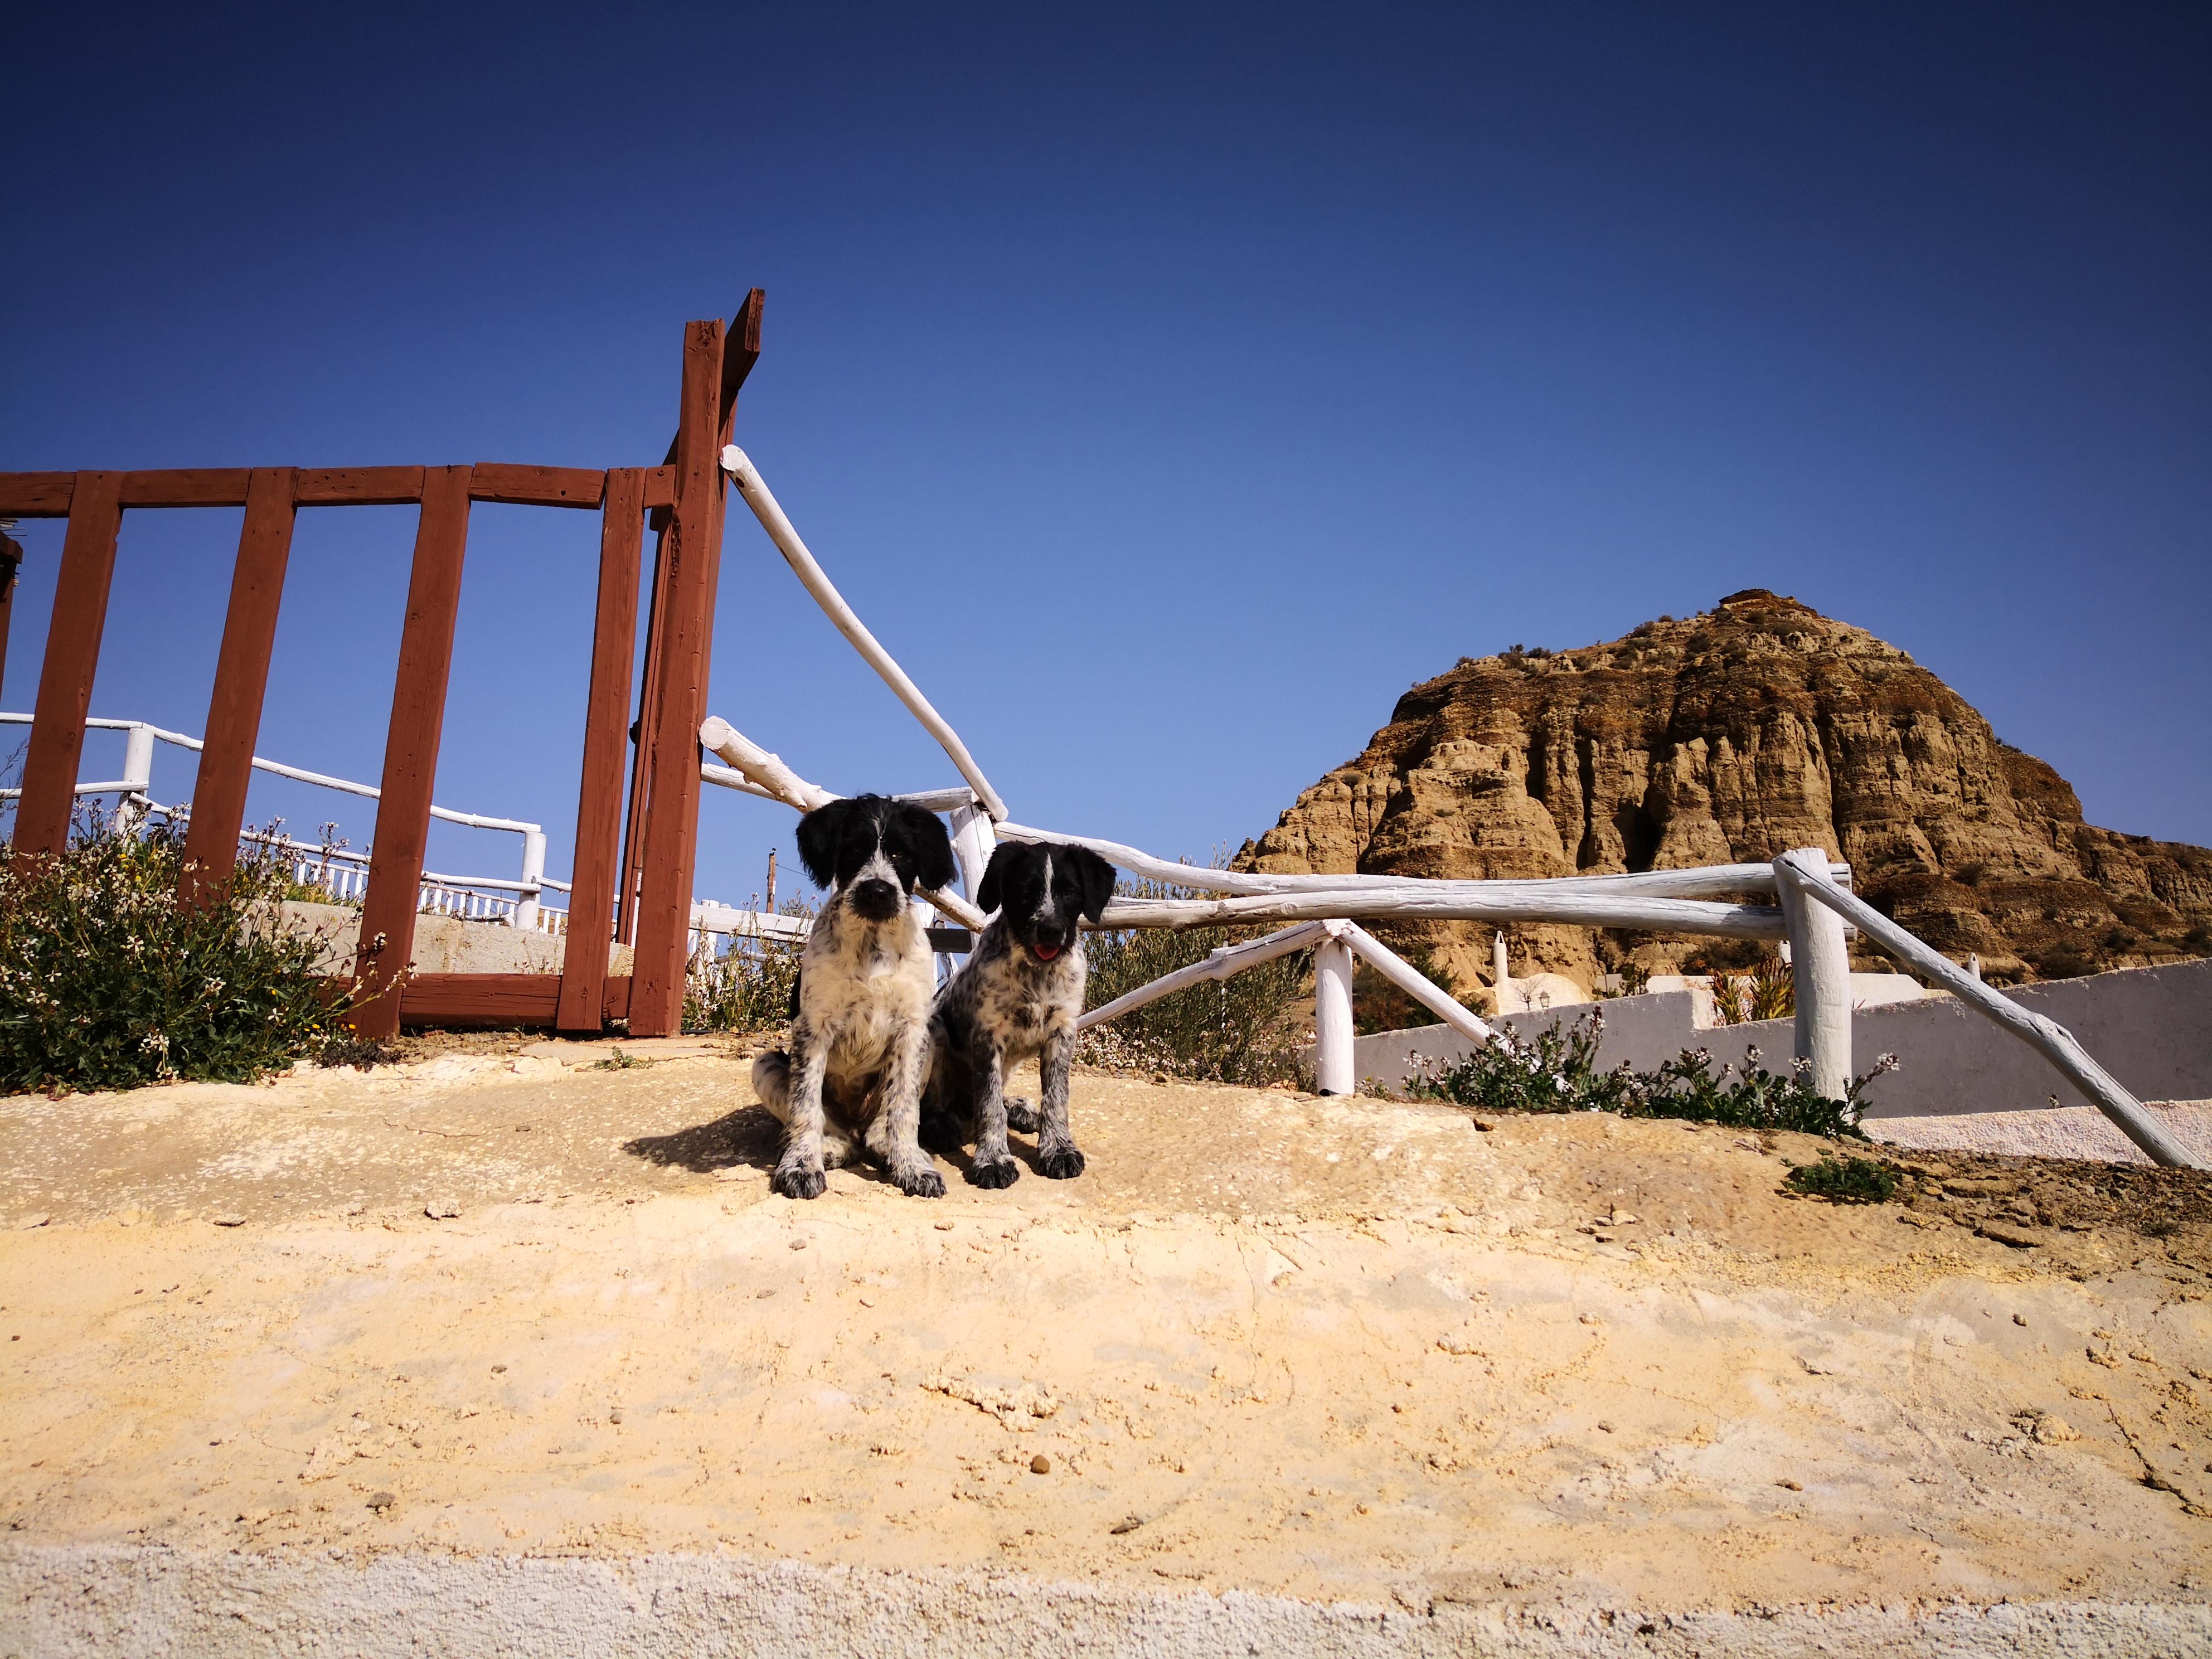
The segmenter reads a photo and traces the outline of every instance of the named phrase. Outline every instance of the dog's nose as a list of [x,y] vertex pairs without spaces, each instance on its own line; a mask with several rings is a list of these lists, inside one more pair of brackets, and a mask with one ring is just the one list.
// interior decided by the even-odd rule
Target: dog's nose
[[900,897],[898,889],[890,883],[880,878],[870,878],[856,884],[853,890],[853,902],[862,915],[880,919],[895,915],[899,906]]

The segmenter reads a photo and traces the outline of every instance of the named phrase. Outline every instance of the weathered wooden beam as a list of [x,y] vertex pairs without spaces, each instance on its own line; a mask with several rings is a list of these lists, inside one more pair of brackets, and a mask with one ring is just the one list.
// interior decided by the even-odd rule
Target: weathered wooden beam
[[678,497],[662,547],[655,629],[659,638],[657,704],[648,746],[641,744],[637,764],[650,769],[645,812],[630,1025],[633,1035],[672,1035],[680,1029],[700,783],[697,732],[705,714],[717,560],[715,504],[723,486],[713,442],[719,434],[724,329],[718,318],[686,326],[677,451]]
[[77,474],[74,472],[36,471],[0,473],[0,516],[16,518],[55,518],[70,516]]
[[275,468],[252,471],[245,497],[246,511],[193,794],[181,891],[188,900],[204,899],[225,890],[234,870],[295,518],[294,469]]
[[426,475],[385,755],[356,971],[368,1000],[356,1022],[363,1036],[387,1036],[397,1030],[404,1012],[401,999],[382,994],[410,966],[458,613],[471,501],[469,467],[429,469]]
[[125,507],[150,508],[239,506],[246,503],[252,468],[157,470],[130,471],[123,475],[121,503]]
[[[295,501],[297,506],[394,505],[410,504],[422,500],[427,469],[420,466],[385,466],[367,468],[301,470],[296,476]],[[457,469],[437,469],[448,474]]]
[[58,854],[67,848],[92,684],[95,676],[112,576],[122,510],[119,472],[86,471],[76,475],[26,762],[13,841],[16,851],[34,855]]
[[557,1022],[563,1031],[596,1031],[600,1030],[618,872],[643,523],[643,471],[617,468],[606,475],[599,582],[578,809],[571,900]]
[[522,465],[478,463],[471,470],[471,494],[473,500],[501,503],[597,509],[602,505],[606,476],[603,471]]

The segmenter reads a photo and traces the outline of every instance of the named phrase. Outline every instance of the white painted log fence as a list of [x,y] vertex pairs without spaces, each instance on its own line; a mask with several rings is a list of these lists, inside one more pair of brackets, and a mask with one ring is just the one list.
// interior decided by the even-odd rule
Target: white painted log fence
[[[1432,881],[1379,875],[1285,875],[1198,869],[1099,838],[1055,835],[1015,823],[961,739],[853,611],[807,548],[747,454],[730,445],[720,462],[784,558],[825,613],[946,752],[969,787],[914,798],[951,812],[956,854],[970,896],[997,838],[1085,844],[1132,875],[1224,896],[1208,899],[1113,899],[1099,925],[1103,929],[1294,924],[1261,939],[1226,947],[1083,1016],[1079,1026],[1091,1028],[1175,992],[1310,946],[1316,957],[1316,1085],[1326,1093],[1351,1092],[1353,1079],[1351,983],[1355,954],[1470,1038],[1486,1042],[1492,1030],[1358,926],[1356,919],[1555,923],[1785,941],[1796,995],[1795,1049],[1815,1089],[1840,1099],[1851,1078],[1848,928],[1850,924],[2042,1051],[2157,1163],[2196,1167],[2197,1161],[2061,1028],[2021,1008],[1865,904],[1841,885],[1850,873],[1818,848],[1791,849],[1770,863],[1536,881]],[[727,765],[702,769],[706,780],[807,811],[834,797],[714,716],[702,725],[700,741]],[[984,922],[971,905],[948,892],[926,894],[930,904],[972,928]],[[1772,906],[1742,902],[1745,894],[1772,895]]]

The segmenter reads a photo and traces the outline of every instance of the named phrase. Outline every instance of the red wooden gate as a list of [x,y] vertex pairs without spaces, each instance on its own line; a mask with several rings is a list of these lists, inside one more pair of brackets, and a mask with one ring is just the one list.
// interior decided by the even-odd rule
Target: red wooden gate
[[[122,515],[129,508],[244,506],[246,512],[187,834],[188,883],[222,884],[234,869],[295,514],[302,507],[416,503],[420,509],[356,964],[366,1000],[355,1023],[363,1036],[389,1036],[404,1023],[544,1026],[597,1033],[607,1019],[626,1019],[633,1035],[673,1035],[681,1023],[701,783],[696,733],[704,716],[726,487],[719,453],[732,439],[737,395],[758,356],[763,292],[754,289],[729,330],[718,319],[686,325],[678,430],[663,465],[598,471],[514,465],[0,473],[0,516],[68,520],[14,836],[17,851],[46,854],[65,848]],[[475,501],[600,510],[603,526],[568,930],[561,975],[408,975],[452,658],[470,508]],[[634,762],[625,780],[643,526],[648,513],[658,535]],[[610,945],[617,939],[634,946],[634,975],[609,975]]]

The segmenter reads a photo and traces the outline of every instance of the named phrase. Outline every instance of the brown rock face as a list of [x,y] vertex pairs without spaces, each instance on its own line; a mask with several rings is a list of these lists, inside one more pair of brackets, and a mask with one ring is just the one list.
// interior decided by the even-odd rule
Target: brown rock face
[[[1817,845],[1852,863],[1857,892],[1959,959],[1978,951],[1992,979],[2054,977],[2212,951],[2212,851],[2090,827],[2071,788],[2048,765],[2001,742],[1981,714],[1901,650],[1791,599],[1750,589],[1699,617],[1646,623],[1618,641],[1556,653],[1538,650],[1469,660],[1407,692],[1364,752],[1303,793],[1272,831],[1242,849],[1237,867],[1273,872],[1358,872],[1468,878],[1596,874],[1767,859],[1792,847]],[[1516,975],[1540,967],[1582,981],[1632,959],[1649,968],[1737,961],[1743,949],[1709,941],[1546,927],[1511,929]],[[1488,929],[1476,923],[1408,930],[1468,987],[1488,980]]]

